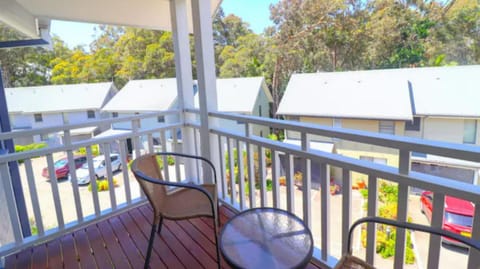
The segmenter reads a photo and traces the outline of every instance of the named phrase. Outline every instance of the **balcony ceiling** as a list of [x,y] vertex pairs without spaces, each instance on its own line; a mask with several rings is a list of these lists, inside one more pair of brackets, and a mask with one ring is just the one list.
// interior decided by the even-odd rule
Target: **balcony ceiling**
[[[163,30],[171,30],[170,17],[169,0],[84,0],[80,1],[76,0],[2,0],[0,3],[0,21],[28,36],[34,38],[39,38],[39,28],[48,29],[51,20],[61,20],[137,27],[150,29]],[[221,0],[210,0],[211,4],[211,14],[213,14],[220,4]],[[191,6],[190,0],[187,0],[189,27],[192,32]]]

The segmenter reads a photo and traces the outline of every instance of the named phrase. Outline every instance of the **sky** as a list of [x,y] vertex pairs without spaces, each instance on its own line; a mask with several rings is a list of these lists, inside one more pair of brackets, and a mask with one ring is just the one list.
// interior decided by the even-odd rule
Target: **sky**
[[[251,29],[256,33],[262,33],[265,28],[272,25],[272,23],[269,18],[270,14],[269,6],[278,2],[278,0],[223,0],[221,5],[226,15],[233,13],[249,24]],[[52,21],[51,28],[51,34],[59,36],[71,48],[80,45],[85,46],[85,49],[88,49],[88,45],[95,39],[96,33],[95,28],[96,24],[70,22],[62,21]]]

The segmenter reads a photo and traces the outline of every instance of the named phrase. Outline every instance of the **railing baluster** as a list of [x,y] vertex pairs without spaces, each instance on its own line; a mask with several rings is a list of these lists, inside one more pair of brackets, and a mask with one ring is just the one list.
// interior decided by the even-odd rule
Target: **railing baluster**
[[33,169],[31,159],[25,159],[24,164],[26,172],[27,180],[28,187],[31,199],[32,207],[38,234],[39,236],[43,236],[45,234],[43,221],[39,204],[38,192],[37,191]]
[[97,185],[95,173],[93,165],[93,157],[91,145],[86,147],[87,159],[88,168],[89,172],[90,182],[92,192],[92,196],[94,207],[96,217],[100,216],[101,211],[100,209],[99,198],[97,189]]
[[110,145],[109,143],[105,143],[103,146],[105,160],[106,170],[106,176],[107,178],[103,180],[107,180],[109,188],[107,189],[109,190],[111,206],[112,210],[116,210],[117,206],[116,199],[114,182],[113,181],[113,169],[110,157],[111,154]]
[[232,146],[232,142],[230,138],[227,138],[228,159],[229,160],[228,164],[229,168],[230,182],[230,186],[231,204],[235,204],[236,202],[236,193],[235,182],[234,163],[234,156]]
[[[256,189],[255,186],[256,181],[255,176],[255,163],[252,144],[247,142],[246,144],[247,158],[248,179],[249,193],[249,207],[251,208],[255,207],[256,203],[255,198]],[[245,132],[247,137],[251,136],[253,132],[252,127],[252,125],[247,122],[245,125]]]
[[287,209],[288,211],[293,213],[295,210],[295,203],[294,176],[294,158],[290,153],[286,154],[286,180],[285,182],[287,190]]
[[[177,156],[174,156],[175,162],[175,169],[176,181],[179,182],[181,181],[181,177],[180,164],[179,160],[182,159]],[[177,129],[172,129],[171,132],[173,133],[172,138],[172,150],[173,152],[177,152],[178,139],[177,136]],[[204,183],[202,182],[196,182],[199,183]],[[168,166],[168,163],[165,164]],[[183,159],[182,161],[184,161]]]
[[222,136],[218,135],[219,151],[220,175],[220,179],[219,177],[220,182],[217,182],[217,184],[221,184],[221,196],[224,200],[226,197],[228,192],[228,188],[226,180],[226,175],[225,152],[225,148]]
[[351,174],[350,170],[346,169],[342,169],[342,253],[348,253],[348,234],[352,219],[352,209],[351,211],[352,203],[352,191]]
[[154,153],[154,147],[153,136],[150,132],[147,136],[148,146],[148,152],[150,153]]
[[132,140],[134,149],[135,157],[135,158],[141,155],[141,153],[140,149],[141,149],[140,137],[138,134],[138,130],[139,132],[141,122],[140,119],[136,119],[132,120],[132,131],[133,135]]
[[259,163],[260,183],[260,203],[263,208],[267,205],[266,184],[266,173],[265,152],[265,148],[261,146],[257,146],[259,147]]
[[[471,235],[474,240],[480,240],[480,223],[479,218],[480,220],[480,202],[476,201],[475,206],[473,224],[472,231],[472,235]],[[468,261],[467,268],[470,269],[477,269],[480,264],[480,251],[472,248],[470,248],[469,251]]]
[[[444,213],[445,195],[440,193],[434,193],[433,202],[432,206],[433,206],[432,212],[431,225],[433,227],[441,229],[442,228]],[[441,241],[441,237],[436,235],[431,234],[430,237],[429,251],[427,268],[438,268],[439,266],[440,251]]]
[[[406,236],[406,230],[397,228],[396,231],[395,256],[394,261],[394,268],[399,269],[403,268],[405,258]],[[409,189],[408,185],[402,184],[398,184],[398,192],[397,215],[397,221],[407,221],[408,203],[408,199]],[[399,156],[399,172],[407,176],[410,171],[410,152],[405,150],[401,150]]]
[[254,146],[249,143],[246,144],[247,155],[248,175],[249,196],[249,207],[251,208],[255,207],[256,203],[255,197],[256,189],[255,184],[256,182],[254,153],[253,152],[253,147]]
[[[167,157],[166,155],[162,155],[161,159],[162,159],[163,166],[164,178],[170,180],[169,173],[168,165],[165,164],[168,164]],[[162,148],[162,152],[167,152],[167,141],[165,131],[164,131],[160,133],[161,144]]]
[[125,189],[125,195],[127,204],[131,204],[131,194],[132,196],[131,189],[129,175],[128,171],[128,167],[127,158],[128,160],[127,153],[127,149],[126,140],[121,139],[119,142],[120,154],[122,170],[123,180],[124,178],[123,182]]
[[243,155],[242,144],[239,139],[238,141],[237,139],[237,163],[238,167],[239,187],[239,193],[240,207],[242,210],[245,209],[245,187],[244,166]]
[[[303,161],[302,178],[302,182],[303,204],[303,220],[311,230],[312,229],[311,204],[311,160],[305,157]],[[310,151],[310,144],[308,134],[302,131],[301,136],[301,147],[302,151]]]
[[279,168],[280,170],[280,165],[278,153],[276,150],[271,149],[271,158],[272,164],[271,168],[272,174],[272,191],[273,207],[278,208],[280,208],[280,198],[279,177],[280,173]]
[[330,218],[330,193],[329,189],[330,183],[330,179],[329,166],[324,163],[320,163],[320,174],[321,196],[321,249],[322,259],[326,261],[330,253],[330,224],[329,226]]
[[[378,182],[376,177],[372,175],[368,175],[368,203],[367,216],[376,216],[378,208],[377,200],[378,194]],[[376,243],[376,224],[372,223],[367,223],[367,240],[366,261],[371,264],[374,264],[374,256],[376,248],[375,249]]]
[[58,226],[60,230],[64,229],[65,224],[64,222],[64,218],[62,208],[61,201],[59,193],[58,184],[54,167],[54,163],[52,154],[48,154],[46,155],[47,159],[47,163],[50,181],[51,184],[52,196],[55,208]]
[[0,192],[4,192],[5,198],[7,204],[7,208],[10,218],[10,222],[13,232],[14,239],[17,244],[21,242],[23,237],[22,234],[21,225],[17,216],[17,207],[14,196],[13,189],[11,182],[11,179],[9,171],[9,167],[7,163],[0,163],[0,178],[3,186],[3,190],[0,190]]
[[76,175],[76,169],[74,157],[72,150],[67,150],[67,155],[69,171],[70,179],[75,202],[75,206],[77,215],[77,219],[79,222],[83,222],[83,216],[81,200],[79,191],[79,187]]

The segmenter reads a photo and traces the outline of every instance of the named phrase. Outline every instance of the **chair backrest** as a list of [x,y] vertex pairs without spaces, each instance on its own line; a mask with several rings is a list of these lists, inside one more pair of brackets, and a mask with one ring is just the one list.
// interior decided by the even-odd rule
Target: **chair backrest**
[[[157,160],[157,156],[154,154],[146,154],[135,159],[132,164],[131,168],[136,178],[144,193],[145,193],[153,208],[156,216],[158,216],[163,210],[163,201],[165,201],[167,191],[166,186],[160,183],[164,180],[161,171],[160,167]],[[147,177],[141,176],[143,175]]]

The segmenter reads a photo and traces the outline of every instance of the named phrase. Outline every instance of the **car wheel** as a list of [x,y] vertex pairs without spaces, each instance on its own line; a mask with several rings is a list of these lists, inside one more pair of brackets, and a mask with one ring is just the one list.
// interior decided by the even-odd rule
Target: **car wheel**
[[117,171],[121,171],[122,167],[122,164],[119,164],[118,167]]
[[421,208],[420,209],[421,213],[425,215],[425,210],[424,205],[425,204],[421,203]]
[[100,178],[96,173],[95,176],[96,180],[99,180]]

